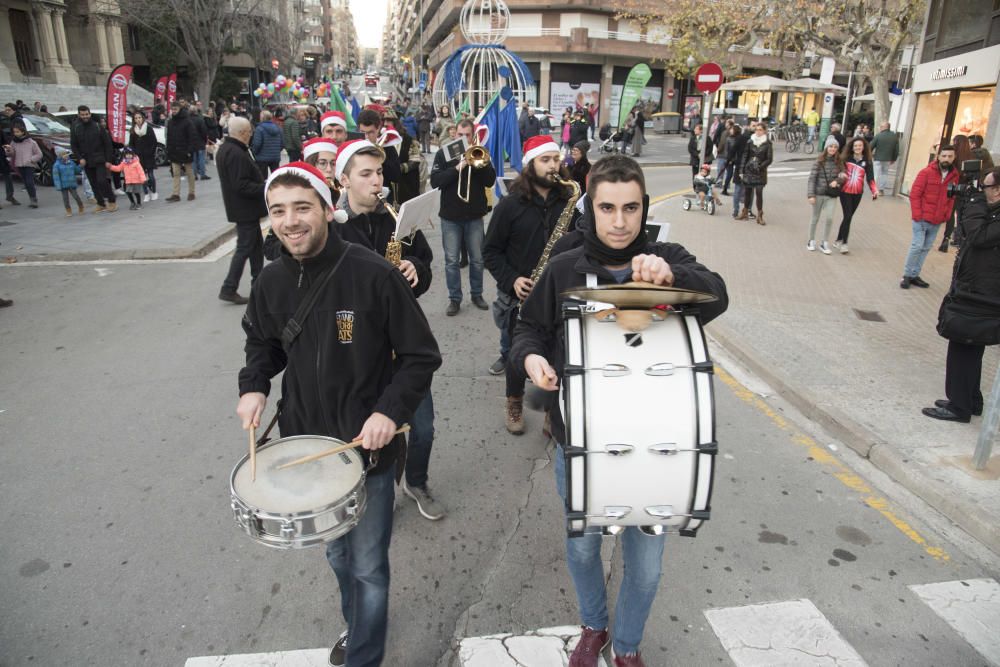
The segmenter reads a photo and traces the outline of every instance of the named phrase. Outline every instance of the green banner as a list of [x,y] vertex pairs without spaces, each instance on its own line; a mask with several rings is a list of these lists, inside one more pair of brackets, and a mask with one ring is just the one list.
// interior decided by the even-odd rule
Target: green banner
[[641,63],[634,66],[630,71],[628,75],[627,80],[623,88],[619,109],[618,128],[623,127],[626,118],[641,97],[644,88],[652,76],[651,70],[647,64]]
[[344,113],[348,131],[356,131],[357,127],[352,114],[352,111],[342,96],[339,86],[334,85],[331,90],[329,107],[331,111],[339,111]]

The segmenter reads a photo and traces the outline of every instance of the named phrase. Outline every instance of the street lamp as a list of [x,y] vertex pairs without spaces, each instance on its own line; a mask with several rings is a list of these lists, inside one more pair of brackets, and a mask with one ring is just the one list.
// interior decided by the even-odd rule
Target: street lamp
[[842,131],[846,134],[848,128],[847,124],[853,89],[853,74],[863,54],[860,48],[855,48],[850,55],[851,59],[851,69],[849,73],[849,78],[845,102],[845,107],[842,124]]

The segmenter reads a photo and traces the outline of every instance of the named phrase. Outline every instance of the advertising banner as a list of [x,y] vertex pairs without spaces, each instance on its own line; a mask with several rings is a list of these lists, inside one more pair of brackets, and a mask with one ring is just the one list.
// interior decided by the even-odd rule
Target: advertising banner
[[154,105],[163,102],[166,95],[167,83],[168,77],[164,76],[157,80],[154,91]]
[[128,64],[121,64],[110,73],[106,87],[106,105],[108,130],[114,143],[125,144],[127,140],[126,126],[127,110],[127,91],[132,78],[133,67]]
[[176,99],[177,87],[176,83],[177,75],[178,74],[174,73],[169,76],[167,87],[166,108],[168,116],[170,115],[172,106]]
[[684,99],[684,107],[682,124],[683,130],[692,130],[700,121],[702,113],[703,97],[699,95],[695,96],[686,96]]
[[[663,88],[659,87],[647,86],[642,89],[637,103],[642,103],[644,114],[647,120],[646,124],[647,128],[652,126],[652,114],[660,111]],[[614,84],[611,89],[610,110],[609,118],[613,119],[618,119],[620,114],[620,104],[624,86],[620,84]]]
[[590,104],[600,105],[600,83],[581,83],[551,82],[550,87],[550,99],[549,110],[557,119],[561,119],[561,114],[568,108],[586,108]]
[[[617,119],[619,128],[623,126],[626,118],[640,99],[644,88],[652,77],[652,73],[648,65],[641,63],[636,65],[630,70],[622,91],[619,104],[619,111]],[[612,115],[613,120],[616,117]]]

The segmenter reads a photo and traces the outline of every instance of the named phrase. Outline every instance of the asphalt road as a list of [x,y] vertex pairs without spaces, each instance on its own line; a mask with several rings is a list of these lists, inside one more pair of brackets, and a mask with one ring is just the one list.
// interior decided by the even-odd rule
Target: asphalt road
[[[237,373],[242,363],[241,309],[215,299],[228,261],[6,267],[0,274],[0,286],[16,305],[0,312],[4,384],[0,390],[0,496],[3,500],[0,549],[0,665],[181,665],[191,657],[327,647],[342,630],[336,582],[319,549],[279,553],[252,542],[234,526],[229,505],[228,475],[247,445],[234,413]],[[969,643],[916,597],[909,585],[997,577],[998,562],[863,465],[738,369],[725,363],[715,383],[720,447],[711,519],[696,539],[670,538],[661,590],[647,626],[644,653],[650,666],[728,664],[730,654],[705,617],[706,610],[807,598],[869,665],[988,665]],[[437,255],[433,289],[421,299],[446,359],[434,382],[437,429],[430,484],[451,512],[441,523],[425,522],[407,499],[399,498],[392,549],[393,573],[388,666],[455,665],[459,638],[577,623],[573,591],[563,563],[563,531],[548,445],[540,435],[541,415],[528,413],[528,434],[513,438],[503,429],[503,381],[485,373],[496,354],[497,333],[487,313],[465,307],[457,317],[444,317],[445,297],[440,234],[428,235]],[[649,170],[652,194],[673,193],[690,183],[686,168]],[[610,540],[606,545],[615,589],[621,561]]]

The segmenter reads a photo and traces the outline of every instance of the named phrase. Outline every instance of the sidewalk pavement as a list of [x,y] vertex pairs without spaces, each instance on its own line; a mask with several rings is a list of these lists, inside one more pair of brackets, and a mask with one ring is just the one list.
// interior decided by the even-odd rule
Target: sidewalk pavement
[[[941,253],[934,244],[921,275],[932,287],[899,289],[902,268],[911,240],[910,203],[903,197],[864,198],[851,228],[850,253],[827,255],[806,250],[810,209],[804,195],[809,162],[778,163],[787,171],[771,175],[765,194],[767,227],[731,219],[730,198],[713,218],[701,212],[683,212],[678,199],[665,201],[653,214],[672,223],[670,239],[681,243],[726,279],[731,300],[728,312],[707,327],[707,332],[775,390],[827,431],[1000,555],[1000,456],[995,453],[986,471],[975,471],[970,464],[983,419],[975,416],[970,424],[940,422],[923,416],[919,410],[944,397],[946,342],[935,333],[938,308],[949,286],[956,251]],[[984,356],[982,386],[987,400],[1000,360],[1000,349],[991,346]],[[838,207],[831,236],[835,238],[841,215]],[[728,434],[726,440],[738,440],[737,434]]]
[[[734,222],[729,215],[729,199],[715,216],[681,210],[679,198],[666,201],[653,211],[672,223],[671,235],[727,279],[732,303],[726,315],[710,325],[707,332],[809,417],[996,552],[1000,554],[1000,456],[994,456],[987,471],[975,472],[969,464],[982,419],[966,424],[937,422],[919,414],[943,394],[946,342],[935,334],[937,309],[948,287],[955,254],[931,251],[922,275],[933,287],[901,290],[898,285],[911,234],[907,199],[888,197],[863,201],[852,229],[850,254],[826,256],[804,249],[810,210],[803,194],[811,155],[789,154],[777,145],[775,171],[766,190],[768,226]],[[225,219],[214,165],[209,162],[210,181],[198,181],[196,202],[165,203],[170,190],[169,170],[157,169],[161,198],[132,213],[122,196],[118,213],[65,217],[58,192],[40,188],[41,209],[4,206],[0,213],[0,256],[10,261],[178,258],[205,255],[235,233]],[[686,135],[649,135],[640,161],[646,166],[687,164]],[[983,391],[987,397],[1000,359],[1000,349],[989,348],[984,358]],[[837,210],[834,231],[841,218]]]
[[[73,200],[74,217],[66,217],[60,193],[51,187],[38,187],[39,209],[29,209],[27,196],[19,182],[15,180],[15,196],[23,205],[15,207],[0,199],[0,257],[5,261],[66,261],[181,258],[203,256],[235,234],[235,227],[225,219],[214,162],[208,162],[206,172],[211,180],[196,182],[196,200],[187,202],[187,181],[181,180],[181,202],[168,203],[164,200],[171,194],[172,182],[169,168],[158,168],[155,172],[160,199],[145,203],[141,210],[130,211],[127,195],[117,195],[118,212],[95,214],[91,212],[96,205],[85,203],[87,213],[80,215]],[[77,190],[83,198],[83,187]]]

